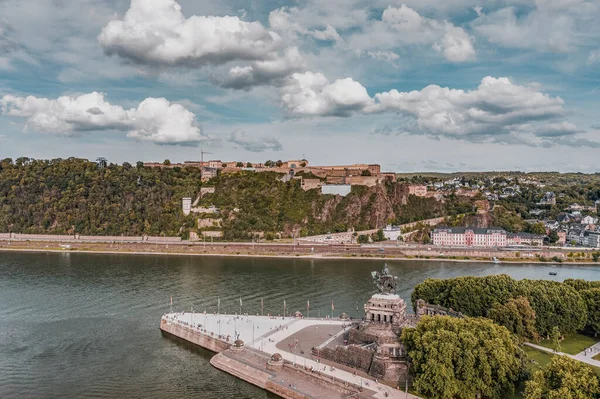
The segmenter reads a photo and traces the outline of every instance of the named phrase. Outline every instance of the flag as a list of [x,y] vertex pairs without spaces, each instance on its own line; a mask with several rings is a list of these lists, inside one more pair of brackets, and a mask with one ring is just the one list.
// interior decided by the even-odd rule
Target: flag
[[332,303],[331,308],[333,312],[335,310],[334,306],[334,302],[332,299]]
[[172,297],[171,295],[170,300],[170,301],[171,306],[173,302]]
[[286,307],[286,301],[284,298],[284,310]]
[[220,306],[220,297],[218,297],[218,306]]
[[308,299],[307,301],[307,309],[311,308],[310,307],[310,303]]
[[242,306],[242,300],[241,296],[239,300],[240,306]]

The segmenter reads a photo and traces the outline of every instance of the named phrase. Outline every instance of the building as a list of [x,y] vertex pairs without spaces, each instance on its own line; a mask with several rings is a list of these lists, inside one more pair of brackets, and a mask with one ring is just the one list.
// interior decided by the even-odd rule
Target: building
[[554,193],[555,192],[546,192],[543,197],[539,203],[541,205],[556,205],[556,197]]
[[220,160],[211,160],[209,161],[208,162],[208,167],[218,169],[222,168],[223,162]]
[[427,195],[427,186],[423,185],[409,185],[409,195],[413,195],[421,197],[426,197]]
[[204,183],[212,178],[217,177],[219,169],[210,167],[202,167],[201,170],[201,179]]
[[191,211],[192,199],[193,198],[187,197],[183,198],[182,199],[182,210],[185,216],[189,215]]
[[305,158],[301,160],[290,160],[285,162],[283,166],[290,169],[303,168],[308,166],[308,162]]
[[402,235],[401,228],[398,226],[394,226],[390,224],[389,224],[382,230],[386,239],[389,240],[397,241],[400,236]]
[[343,197],[347,195],[351,192],[351,185],[349,184],[325,184],[321,186],[321,190],[322,194],[330,194],[343,196]]
[[432,233],[432,240],[434,245],[439,246],[483,247],[502,247],[507,246],[507,235],[506,231],[500,228],[483,228],[442,227],[434,229]]
[[317,189],[321,187],[322,183],[320,179],[302,179],[301,182],[301,188],[305,191],[307,191],[313,189]]
[[587,238],[586,243],[588,247],[599,248],[600,248],[600,231],[595,231],[597,232],[588,232],[587,234]]
[[581,225],[593,225],[597,224],[598,220],[598,219],[591,216],[586,216],[582,218],[580,222]]
[[520,232],[522,233],[511,233],[507,234],[507,244],[510,246],[541,246],[544,244],[544,240],[545,236],[536,234],[526,233]]

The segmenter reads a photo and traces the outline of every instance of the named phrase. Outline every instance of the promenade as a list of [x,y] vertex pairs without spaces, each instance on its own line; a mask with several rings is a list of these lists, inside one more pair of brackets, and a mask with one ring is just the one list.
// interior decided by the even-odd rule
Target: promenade
[[285,341],[292,336],[310,336],[312,330],[316,333],[319,329],[329,331],[338,331],[326,334],[327,338],[319,346],[332,345],[341,334],[351,327],[350,322],[338,319],[316,318],[301,318],[265,316],[237,315],[224,315],[204,313],[183,313],[170,313],[163,316],[163,320],[185,326],[200,334],[208,335],[231,344],[237,339],[244,341],[245,345],[264,353],[269,357],[278,352],[284,360],[292,364],[301,366],[305,369],[315,370],[320,374],[342,382],[362,387],[375,393],[370,397],[381,399],[387,398],[406,399],[418,399],[418,397],[378,382],[373,379],[333,367],[324,365],[317,360],[313,360],[309,345],[305,345],[305,351],[293,351]]

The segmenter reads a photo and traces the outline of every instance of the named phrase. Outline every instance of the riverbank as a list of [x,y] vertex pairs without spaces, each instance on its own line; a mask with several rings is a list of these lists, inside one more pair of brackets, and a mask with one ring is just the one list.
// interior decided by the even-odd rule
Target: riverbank
[[589,253],[584,258],[571,256],[572,252],[565,251],[533,249],[529,251],[523,250],[519,252],[494,250],[442,249],[424,246],[420,247],[385,247],[382,252],[382,247],[345,246],[276,244],[217,243],[205,244],[160,244],[138,243],[74,243],[62,244],[55,242],[33,241],[0,241],[0,251],[105,254],[155,255],[174,256],[236,257],[302,259],[393,260],[441,261],[466,263],[473,262],[481,263],[485,262],[493,264],[495,257],[499,262],[513,264],[552,264],[591,265],[596,264]]

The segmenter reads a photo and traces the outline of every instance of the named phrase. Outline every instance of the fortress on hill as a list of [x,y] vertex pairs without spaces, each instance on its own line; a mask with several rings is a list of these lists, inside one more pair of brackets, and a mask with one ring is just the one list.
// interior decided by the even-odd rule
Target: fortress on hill
[[199,161],[186,161],[182,163],[160,163],[152,162],[143,164],[148,167],[161,167],[165,168],[184,167],[200,168],[202,172],[202,179],[205,181],[222,173],[235,173],[240,171],[269,172],[283,173],[291,179],[300,172],[313,175],[313,178],[302,178],[302,188],[306,190],[320,187],[324,184],[340,184],[373,186],[386,180],[395,181],[396,175],[392,172],[381,172],[381,167],[377,164],[326,165],[322,166],[310,165],[307,159],[280,161],[270,163],[246,163],[239,161],[223,161],[219,160]]

